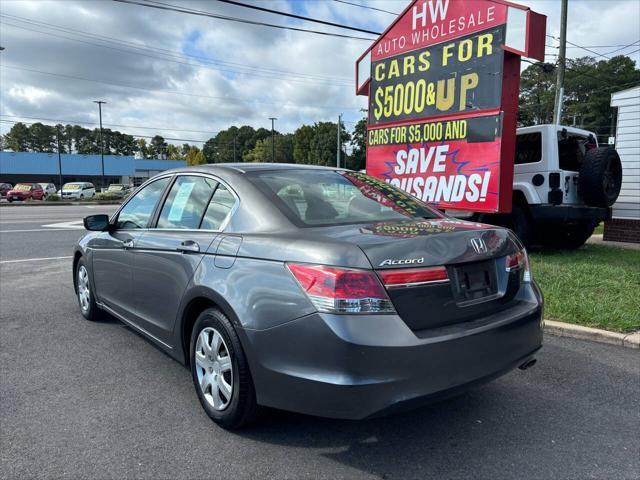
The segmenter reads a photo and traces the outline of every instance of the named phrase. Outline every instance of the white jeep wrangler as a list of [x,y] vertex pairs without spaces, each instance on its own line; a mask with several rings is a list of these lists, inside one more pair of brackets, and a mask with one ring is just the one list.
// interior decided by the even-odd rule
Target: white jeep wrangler
[[595,135],[589,131],[558,125],[538,125],[517,129],[512,212],[508,214],[473,214],[474,218],[482,222],[506,226],[515,231],[525,245],[543,245],[565,248],[578,248],[591,236],[595,227],[601,222],[611,218],[611,207],[618,197],[622,181],[622,169],[620,159],[616,151],[610,147],[599,147]]

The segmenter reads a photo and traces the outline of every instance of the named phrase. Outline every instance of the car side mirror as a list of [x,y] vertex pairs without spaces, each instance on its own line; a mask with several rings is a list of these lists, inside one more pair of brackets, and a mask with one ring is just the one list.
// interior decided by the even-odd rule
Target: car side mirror
[[91,215],[84,217],[83,222],[85,229],[91,231],[104,231],[108,229],[109,225],[109,216],[105,214],[97,214],[95,215]]

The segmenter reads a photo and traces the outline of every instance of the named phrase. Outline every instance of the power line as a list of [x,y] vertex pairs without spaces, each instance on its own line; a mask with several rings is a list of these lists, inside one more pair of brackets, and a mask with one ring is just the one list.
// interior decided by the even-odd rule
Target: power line
[[[179,138],[161,137],[165,140],[172,141],[180,141],[198,143],[205,143],[209,140],[201,140],[189,139]],[[33,125],[39,122],[21,122],[17,121],[7,120],[0,119],[0,122],[13,124],[20,123],[28,125]],[[124,134],[132,137],[141,138],[146,138],[153,139],[154,136],[145,135],[129,134]]]
[[[218,133],[218,131],[200,130],[178,129],[163,127],[144,126],[136,125],[128,125],[107,123],[103,123],[104,126],[108,126],[122,128],[133,128],[151,130],[161,130],[175,132],[201,133],[210,134]],[[91,125],[98,125],[97,123],[84,121],[59,119],[28,116],[24,116],[0,114],[0,117],[16,118],[54,122],[68,124]]]
[[[335,27],[348,30],[377,35],[377,32],[360,28],[312,18],[285,12],[270,9],[254,5],[244,3],[234,0],[216,0],[219,2],[233,5],[241,7],[274,14],[306,21]],[[168,5],[166,4],[152,0],[147,0],[148,2],[161,5]]]
[[130,85],[122,84],[101,80],[91,79],[84,77],[63,74],[16,66],[0,64],[0,68],[6,68],[16,70],[28,71],[28,72],[90,82],[125,88],[135,89],[152,93],[161,93],[179,95],[198,98],[204,98],[217,100],[236,101],[244,104],[253,103],[271,105],[275,105],[283,107],[310,107],[334,110],[333,109],[360,110],[358,107],[324,106],[307,104],[301,105],[273,102],[268,102],[256,100],[250,100],[233,97],[223,97],[192,93],[167,90],[152,90],[147,88]]
[[360,4],[343,0],[332,0],[335,2],[354,6],[375,11],[377,11],[390,14],[396,16],[400,14],[400,12],[395,12],[375,7]]
[[339,77],[315,74],[296,72],[285,70],[256,67],[242,63],[225,61],[220,60],[200,55],[189,54],[179,51],[167,49],[159,47],[151,47],[141,43],[128,41],[64,26],[43,22],[37,20],[4,13],[0,13],[0,17],[5,17],[11,20],[49,29],[58,30],[63,32],[98,40],[109,43],[113,43],[136,49],[154,52],[180,58],[192,58],[200,61],[204,61],[225,66],[233,66],[272,73],[325,79],[329,80],[342,79],[351,81],[349,77]]
[[188,9],[166,4],[156,4],[144,3],[132,0],[114,0],[112,1],[157,9],[206,17],[248,24],[253,25],[300,32],[317,34],[318,35],[330,36],[342,38],[370,41],[375,39],[330,32],[320,31],[300,28],[289,26],[279,25],[239,18],[226,16],[204,11],[192,9]]
[[[194,63],[186,62],[169,58],[161,57],[144,53],[92,42],[49,32],[45,32],[35,29],[9,23],[5,21],[0,21],[2,24],[29,31],[86,44],[123,52],[171,62],[178,64],[224,72],[228,72],[270,79],[284,79],[291,82],[307,84],[312,83],[318,83],[339,86],[351,86],[351,83],[331,81],[328,77],[326,80],[318,78],[307,77],[291,72],[288,73],[282,72],[285,76],[274,73],[257,73],[250,71],[227,69]],[[160,53],[159,55],[168,55]],[[295,76],[292,78],[288,75]]]

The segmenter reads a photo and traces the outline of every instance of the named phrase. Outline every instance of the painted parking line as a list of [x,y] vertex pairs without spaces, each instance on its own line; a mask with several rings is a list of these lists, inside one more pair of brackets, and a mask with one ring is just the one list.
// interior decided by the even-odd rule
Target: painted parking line
[[58,257],[54,257],[34,258],[20,259],[12,260],[8,260],[0,261],[0,264],[7,264],[18,263],[33,262],[40,261],[38,262],[47,261],[58,260],[69,259],[74,258],[71,256],[62,256]]

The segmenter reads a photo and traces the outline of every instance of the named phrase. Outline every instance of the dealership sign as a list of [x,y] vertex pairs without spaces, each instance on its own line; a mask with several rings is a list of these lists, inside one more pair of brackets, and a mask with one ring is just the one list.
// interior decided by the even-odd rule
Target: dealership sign
[[357,94],[368,95],[367,173],[394,185],[423,200],[443,208],[487,212],[510,212],[521,55],[543,61],[546,18],[524,7],[500,0],[413,0],[395,21],[360,58],[356,64]]

